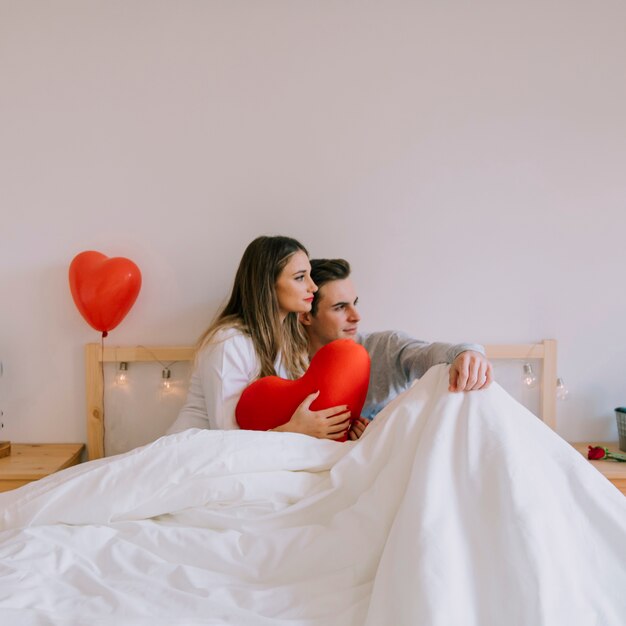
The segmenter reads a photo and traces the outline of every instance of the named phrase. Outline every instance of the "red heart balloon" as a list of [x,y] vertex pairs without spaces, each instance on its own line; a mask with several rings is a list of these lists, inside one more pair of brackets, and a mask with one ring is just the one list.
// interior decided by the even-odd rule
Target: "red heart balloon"
[[238,424],[242,429],[259,430],[268,430],[287,423],[302,401],[309,395],[319,390],[320,394],[311,405],[311,410],[319,410],[347,404],[351,413],[351,420],[360,416],[366,398],[369,380],[370,358],[365,348],[349,339],[340,339],[332,342],[321,348],[314,356],[306,373],[298,380],[288,380],[275,376],[264,377],[254,382],[246,388],[240,398],[235,411]]
[[80,313],[90,326],[102,332],[104,336],[121,322],[135,302],[141,287],[141,273],[136,264],[127,258],[119,257],[110,258],[100,252],[92,251],[84,251],[73,258],[69,270],[69,283],[73,299]]

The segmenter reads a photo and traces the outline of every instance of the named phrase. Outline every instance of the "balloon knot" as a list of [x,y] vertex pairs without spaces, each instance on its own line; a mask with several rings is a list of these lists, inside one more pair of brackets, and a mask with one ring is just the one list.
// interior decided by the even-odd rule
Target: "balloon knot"
[[106,338],[108,335],[108,330],[107,332],[106,330],[102,332],[102,338]]

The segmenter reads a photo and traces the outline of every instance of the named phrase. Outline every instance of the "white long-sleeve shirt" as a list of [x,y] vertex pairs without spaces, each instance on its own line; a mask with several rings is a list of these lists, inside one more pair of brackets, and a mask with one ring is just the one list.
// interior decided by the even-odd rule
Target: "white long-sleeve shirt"
[[[242,393],[247,386],[259,376],[260,365],[251,338],[238,329],[229,328],[218,331],[209,344],[200,351],[191,378],[186,401],[177,418],[166,434],[172,434],[190,428],[205,428],[226,430],[239,428],[235,418],[235,408]],[[277,375],[284,378],[288,377],[279,360],[275,365]]]

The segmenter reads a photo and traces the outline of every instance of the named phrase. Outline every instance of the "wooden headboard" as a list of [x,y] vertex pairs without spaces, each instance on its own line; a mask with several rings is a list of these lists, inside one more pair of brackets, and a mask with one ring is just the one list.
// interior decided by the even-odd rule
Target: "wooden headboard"
[[[87,414],[87,447],[89,460],[97,459],[104,456],[104,424],[102,364],[118,362],[168,362],[193,361],[196,348],[189,346],[165,346],[103,347],[97,343],[86,344],[86,392]],[[490,360],[542,360],[541,391],[541,404],[540,417],[550,427],[554,429],[556,424],[557,341],[550,338],[533,344],[504,344],[485,345],[486,354]]]

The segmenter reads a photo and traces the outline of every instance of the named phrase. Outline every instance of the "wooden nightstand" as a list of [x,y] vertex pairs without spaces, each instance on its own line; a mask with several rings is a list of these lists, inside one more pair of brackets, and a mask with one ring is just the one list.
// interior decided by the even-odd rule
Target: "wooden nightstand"
[[[623,463],[611,460],[598,460],[596,461],[589,461],[592,465],[614,484],[625,496],[626,494],[626,462]],[[614,452],[619,452],[619,450],[617,442],[583,442],[581,443],[571,443],[572,446],[587,458],[588,449],[588,445],[605,447]]]
[[0,492],[11,490],[49,475],[55,472],[77,464],[80,460],[81,453],[85,444],[11,444],[11,454],[0,459]]

